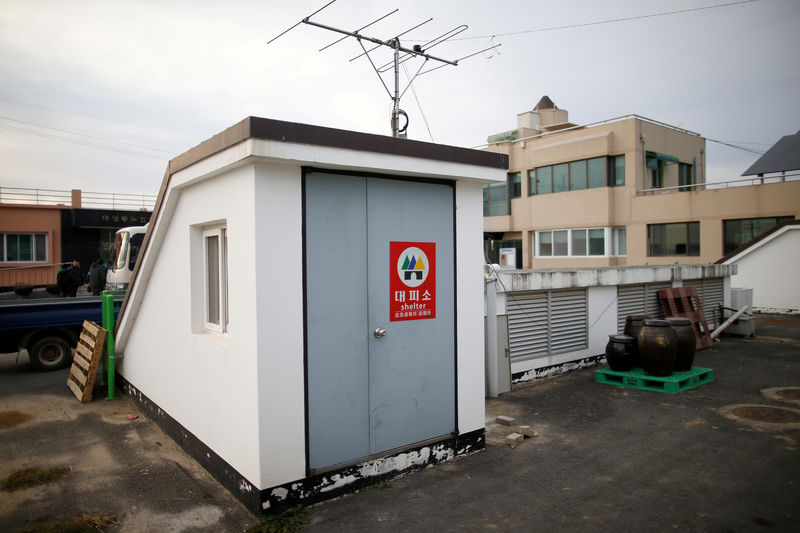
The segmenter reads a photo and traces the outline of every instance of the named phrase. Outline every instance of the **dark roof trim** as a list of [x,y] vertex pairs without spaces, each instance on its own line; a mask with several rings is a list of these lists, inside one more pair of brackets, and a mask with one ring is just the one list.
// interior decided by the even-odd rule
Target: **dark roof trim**
[[797,134],[784,136],[743,173],[741,176],[760,175],[787,171],[800,170],[800,132],[796,133]]
[[205,158],[251,138],[355,150],[472,165],[505,170],[508,168],[508,156],[503,154],[396,138],[385,136],[269,119],[251,116],[170,161],[169,170],[170,175]]

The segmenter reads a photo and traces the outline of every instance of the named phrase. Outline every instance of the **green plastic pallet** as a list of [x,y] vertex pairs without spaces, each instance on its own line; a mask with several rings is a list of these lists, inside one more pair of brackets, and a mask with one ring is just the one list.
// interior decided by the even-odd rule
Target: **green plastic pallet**
[[606,368],[595,370],[595,382],[646,390],[675,394],[713,381],[713,370],[708,368],[694,367],[688,371],[677,371],[666,377],[659,377],[647,375],[641,368],[634,368],[626,372],[619,372]]

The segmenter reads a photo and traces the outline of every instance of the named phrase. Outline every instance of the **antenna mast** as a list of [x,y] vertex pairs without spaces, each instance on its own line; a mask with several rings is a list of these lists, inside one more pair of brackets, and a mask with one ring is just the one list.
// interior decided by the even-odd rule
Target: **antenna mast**
[[[336,1],[332,0],[319,9],[267,42],[269,44],[301,24],[306,24],[344,35],[339,39],[320,49],[322,51],[350,37],[355,38],[364,52],[351,59],[353,61],[361,57],[366,56],[393,102],[391,117],[391,127],[393,137],[400,137],[408,127],[408,118],[406,114],[399,106],[401,97],[418,76],[448,65],[456,66],[462,60],[498,47],[500,43],[455,60],[446,59],[428,54],[429,49],[446,41],[466,30],[469,26],[461,25],[422,45],[415,45],[411,48],[402,46],[399,38],[434,19],[430,18],[415,26],[391,38],[384,40],[359,33],[364,29],[397,12],[397,9],[354,31],[339,29],[309,19]],[[399,65],[413,58],[424,58],[424,61],[401,94],[400,92],[399,73]],[[393,52],[393,60],[379,67],[375,65],[369,53],[381,47],[391,48]],[[382,74],[393,68],[394,74],[394,92],[390,91],[383,79]],[[440,65],[421,71],[428,61],[436,61]],[[406,116],[406,124],[400,129],[399,120],[400,115]],[[367,50],[364,45],[363,40],[377,45]]]

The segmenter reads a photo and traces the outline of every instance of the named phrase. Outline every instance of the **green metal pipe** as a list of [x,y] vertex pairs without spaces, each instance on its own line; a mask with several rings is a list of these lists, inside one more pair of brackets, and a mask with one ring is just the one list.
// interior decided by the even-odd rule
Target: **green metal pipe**
[[112,292],[105,290],[102,294],[102,315],[103,327],[107,332],[107,352],[108,392],[107,400],[111,400],[116,399],[115,392],[115,354],[114,331],[114,298]]

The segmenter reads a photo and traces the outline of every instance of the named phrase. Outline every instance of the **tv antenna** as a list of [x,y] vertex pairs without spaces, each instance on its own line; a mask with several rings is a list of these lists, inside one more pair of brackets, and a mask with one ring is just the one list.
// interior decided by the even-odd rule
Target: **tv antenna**
[[[344,36],[320,49],[321,52],[350,37],[354,38],[362,48],[362,53],[350,59],[351,62],[362,57],[366,57],[392,100],[391,127],[393,137],[404,137],[408,126],[408,116],[399,106],[402,97],[418,76],[425,74],[449,65],[456,66],[463,60],[493,49],[499,48],[499,43],[455,60],[446,59],[432,55],[428,51],[432,48],[449,40],[467,29],[468,25],[460,25],[423,44],[415,44],[410,48],[403,46],[399,38],[434,20],[430,18],[388,39],[380,39],[362,34],[361,31],[371,26],[397,12],[398,8],[353,31],[344,30],[310,20],[315,15],[335,2],[337,0],[332,0],[322,7],[267,42],[268,45],[301,24],[305,24],[334,32]],[[399,66],[407,61],[422,57],[424,60],[403,91],[400,91]],[[390,48],[393,52],[393,60],[378,66],[369,54],[382,47]],[[390,90],[382,75],[392,70],[394,74],[394,91]],[[401,129],[399,119],[401,115],[405,117],[405,123]],[[424,69],[430,60],[438,65]],[[369,49],[364,45],[364,41],[376,45]]]

